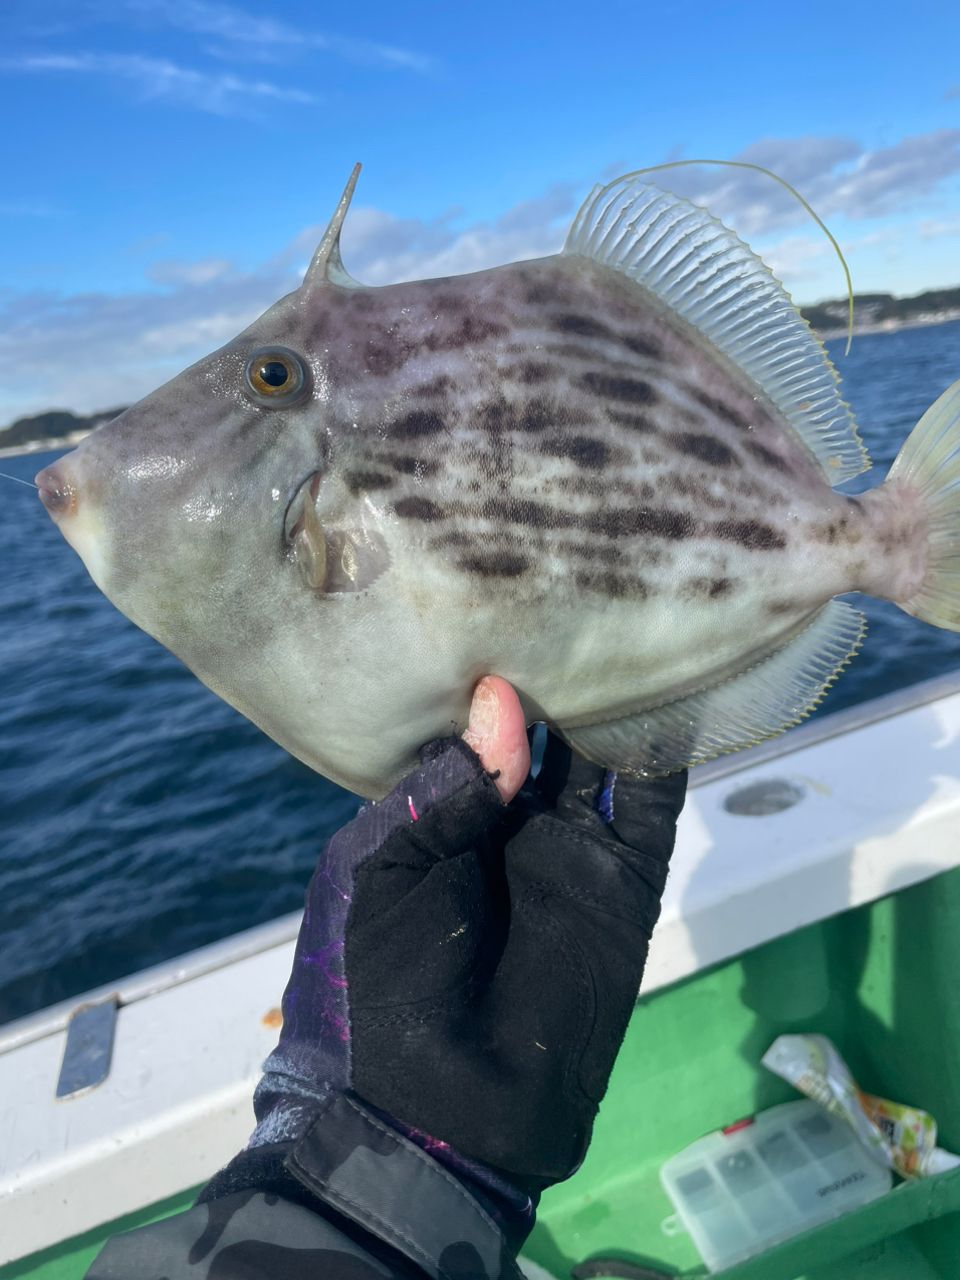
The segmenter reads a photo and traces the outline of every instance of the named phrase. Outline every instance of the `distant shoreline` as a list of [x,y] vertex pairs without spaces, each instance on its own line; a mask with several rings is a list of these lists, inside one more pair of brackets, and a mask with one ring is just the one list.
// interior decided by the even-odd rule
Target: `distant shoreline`
[[38,440],[4,448],[0,448],[0,458],[28,455],[34,453],[55,451],[62,448],[71,448],[80,443],[94,428],[72,432],[61,438]]
[[[856,324],[853,331],[853,337],[898,332],[902,330],[931,327],[960,320],[960,308],[952,311],[934,316],[903,319],[890,319],[872,324]],[[816,329],[818,335],[824,342],[847,337],[848,331],[845,326],[832,329]]]

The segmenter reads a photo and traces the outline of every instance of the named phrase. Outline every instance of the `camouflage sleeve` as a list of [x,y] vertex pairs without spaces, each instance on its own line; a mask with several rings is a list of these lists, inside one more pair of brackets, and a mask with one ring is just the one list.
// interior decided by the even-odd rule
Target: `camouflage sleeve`
[[186,1212],[114,1238],[103,1249],[86,1275],[88,1280],[346,1280],[522,1280],[519,1269],[497,1224],[449,1171],[350,1096],[337,1093],[326,1104],[306,1134],[284,1155],[283,1174],[293,1189],[294,1199],[276,1192],[276,1178],[263,1187],[251,1184],[201,1203]]

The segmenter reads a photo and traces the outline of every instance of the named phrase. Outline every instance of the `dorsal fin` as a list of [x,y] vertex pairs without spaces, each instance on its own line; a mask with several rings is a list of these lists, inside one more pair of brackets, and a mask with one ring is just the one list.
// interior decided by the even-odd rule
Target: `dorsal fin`
[[305,274],[302,286],[308,290],[320,285],[329,284],[355,288],[364,287],[347,273],[342,262],[340,250],[340,239],[342,228],[361,170],[361,166],[358,162],[354,167],[328,226]]
[[592,192],[575,218],[564,246],[564,253],[589,257],[631,278],[694,328],[747,374],[814,455],[831,486],[859,474],[871,466],[852,413],[838,392],[839,378],[822,345],[777,279],[748,246],[707,211],[682,198],[628,175]]

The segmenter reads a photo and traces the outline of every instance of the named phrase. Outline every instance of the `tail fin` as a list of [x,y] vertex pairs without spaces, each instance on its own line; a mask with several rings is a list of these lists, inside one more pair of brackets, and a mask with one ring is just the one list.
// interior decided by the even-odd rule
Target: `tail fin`
[[891,468],[887,480],[897,480],[907,484],[921,496],[929,523],[928,565],[921,588],[901,607],[933,625],[960,632],[960,383],[959,379],[926,411],[900,451]]

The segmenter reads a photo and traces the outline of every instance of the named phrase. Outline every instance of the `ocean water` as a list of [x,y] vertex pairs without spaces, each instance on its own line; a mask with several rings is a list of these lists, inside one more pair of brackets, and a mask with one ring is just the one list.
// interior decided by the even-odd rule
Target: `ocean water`
[[[353,815],[358,801],[300,765],[197,682],[178,661],[130,624],[100,595],[29,489],[0,479],[0,1023],[297,908],[324,839]],[[840,342],[829,344],[876,466],[850,486],[853,492],[879,482],[908,432],[931,401],[960,374],[960,321],[942,325],[859,337],[845,359]],[[960,638],[912,620],[889,604],[867,601],[870,630],[864,649],[823,704],[821,715],[960,666]],[[0,469],[28,479],[56,454],[0,459]]]

